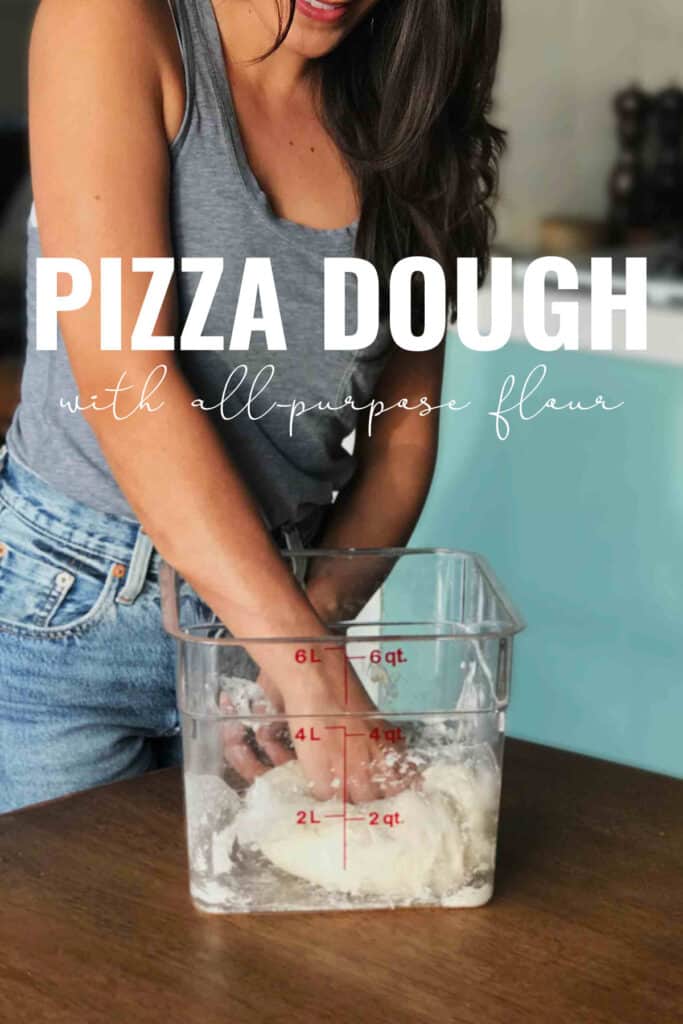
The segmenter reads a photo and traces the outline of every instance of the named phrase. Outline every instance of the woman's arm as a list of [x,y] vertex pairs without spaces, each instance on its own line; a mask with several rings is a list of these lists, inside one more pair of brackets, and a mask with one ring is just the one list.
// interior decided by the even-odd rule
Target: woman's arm
[[[318,546],[324,548],[383,548],[404,546],[409,539],[427,498],[436,461],[438,437],[438,411],[425,416],[396,408],[375,419],[371,437],[363,420],[359,424],[356,438],[357,470],[351,483],[336,502],[327,526]],[[386,561],[367,558],[355,566],[353,573],[345,561],[320,561],[314,565],[307,587],[309,597],[323,620],[329,622],[353,618],[382,581],[382,573],[386,571]],[[408,399],[408,405],[416,405],[423,395],[433,408],[440,402],[444,344],[429,353],[409,353],[399,349],[393,354],[382,376],[374,397],[388,408],[402,399]]]
[[[277,553],[245,485],[231,463],[206,415],[191,406],[192,394],[170,353],[138,352],[104,352],[100,350],[99,259],[120,256],[123,269],[123,338],[129,338],[150,279],[129,269],[133,256],[168,257],[172,253],[169,226],[169,165],[158,57],[154,51],[158,4],[116,0],[42,0],[33,33],[30,63],[30,114],[33,187],[43,255],[78,257],[91,268],[94,295],[86,308],[60,315],[60,324],[80,395],[104,394],[125,372],[133,407],[151,370],[163,363],[169,371],[156,399],[163,399],[163,409],[115,420],[110,412],[86,413],[115,477],[158,549],[195,587],[237,635],[252,635],[256,621],[271,636],[320,632],[320,622]],[[176,334],[176,313],[169,298],[156,326],[156,334]]]
[[[60,315],[60,324],[79,392],[86,397],[114,386],[124,372],[136,397],[154,366],[167,365],[168,377],[154,399],[163,399],[163,409],[153,413],[140,412],[118,421],[109,413],[89,413],[88,421],[124,494],[162,556],[175,566],[237,636],[321,636],[325,627],[274,546],[256,506],[204,413],[191,407],[192,394],[170,353],[100,351],[99,261],[103,256],[123,259],[123,338],[129,338],[148,283],[145,275],[130,272],[131,257],[169,257],[172,253],[169,223],[169,163],[162,68],[169,64],[160,41],[159,19],[169,13],[161,0],[43,0],[36,20],[30,53],[30,124],[33,185],[43,255],[78,257],[91,269],[94,296],[86,308]],[[315,715],[343,712],[341,675],[332,659],[297,667],[296,673],[276,646],[261,645],[255,655],[262,670],[282,694],[286,710]],[[329,743],[304,746],[297,752],[320,796],[330,795],[343,755],[333,732]],[[355,745],[359,755],[348,785],[352,799],[378,794],[369,780],[376,749],[370,740]],[[176,335],[176,313],[169,299],[156,324],[156,334]],[[357,679],[352,686],[352,710],[374,710]]]

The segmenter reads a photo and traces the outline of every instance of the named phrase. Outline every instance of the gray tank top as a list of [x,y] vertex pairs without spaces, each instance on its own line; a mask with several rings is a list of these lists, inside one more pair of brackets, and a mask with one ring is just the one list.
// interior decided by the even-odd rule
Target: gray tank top
[[[224,274],[203,333],[226,337],[225,351],[180,353],[180,367],[207,406],[219,404],[228,375],[243,363],[249,370],[242,386],[225,407],[228,414],[244,407],[255,374],[272,363],[276,370],[264,398],[269,405],[299,400],[310,406],[320,402],[338,406],[350,395],[356,405],[369,401],[389,350],[389,334],[384,326],[372,346],[356,353],[323,351],[323,258],[353,255],[356,226],[335,230],[315,230],[276,217],[246,160],[224,65],[220,36],[210,0],[172,0],[185,67],[186,107],[180,131],[171,144],[170,216],[175,257],[224,257]],[[215,425],[260,505],[267,524],[273,528],[314,518],[353,475],[354,461],[341,442],[355,427],[357,415],[349,404],[340,411],[314,411],[298,417],[290,436],[290,411],[278,408],[257,421],[244,413],[228,421],[215,414]],[[116,484],[93,433],[83,416],[60,407],[60,399],[74,399],[77,390],[61,337],[56,352],[35,351],[35,259],[41,252],[34,209],[28,225],[28,351],[20,405],[7,436],[9,451],[41,478],[67,495],[105,512],[133,517],[129,506]],[[227,351],[245,257],[268,257],[271,261],[288,351],[268,352],[263,333],[253,334],[249,353]],[[183,321],[193,299],[198,276],[185,273],[177,275],[179,313]],[[355,289],[349,277],[347,300],[347,331],[354,330]]]

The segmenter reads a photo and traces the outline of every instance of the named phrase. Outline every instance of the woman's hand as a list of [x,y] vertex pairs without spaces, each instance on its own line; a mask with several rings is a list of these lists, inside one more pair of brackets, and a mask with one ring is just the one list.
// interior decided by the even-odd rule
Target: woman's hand
[[280,693],[264,673],[260,673],[256,684],[263,692],[263,698],[250,703],[249,712],[258,715],[274,715],[279,717],[269,718],[252,728],[246,727],[240,715],[240,710],[227,692],[222,692],[219,699],[219,708],[229,716],[222,728],[224,757],[228,763],[244,781],[250,784],[256,778],[272,768],[286,763],[296,758],[284,712],[284,706]]
[[289,716],[290,731],[297,757],[311,785],[311,794],[322,801],[336,796],[347,802],[360,803],[395,794],[409,785],[415,776],[414,768],[407,759],[402,744],[393,743],[386,738],[392,732],[384,721],[377,717],[377,709],[368,696],[351,665],[347,663],[346,679],[342,671],[317,684],[290,687],[284,695],[285,710]]
[[336,796],[346,802],[361,803],[392,795],[407,787],[414,780],[416,773],[401,744],[386,739],[393,731],[377,716],[377,709],[367,695],[358,677],[349,664],[346,679],[341,671],[327,679],[288,688],[284,697],[265,674],[259,674],[258,683],[265,697],[250,704],[249,712],[270,717],[252,728],[246,728],[234,702],[227,693],[222,694],[219,702],[222,709],[236,718],[227,720],[223,728],[224,756],[231,767],[248,783],[271,769],[298,758],[309,781],[312,795],[322,801]]

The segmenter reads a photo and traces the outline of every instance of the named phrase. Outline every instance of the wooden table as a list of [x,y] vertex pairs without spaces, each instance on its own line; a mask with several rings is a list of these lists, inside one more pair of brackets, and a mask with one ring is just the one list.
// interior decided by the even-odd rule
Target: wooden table
[[511,740],[507,748],[496,898],[484,909],[221,917],[201,915],[188,902],[179,773],[161,772],[0,817],[0,1020],[5,1024],[110,1024],[294,1024],[329,1021],[338,1024],[612,1024],[672,1024],[683,1020],[682,815],[683,785],[675,780]]

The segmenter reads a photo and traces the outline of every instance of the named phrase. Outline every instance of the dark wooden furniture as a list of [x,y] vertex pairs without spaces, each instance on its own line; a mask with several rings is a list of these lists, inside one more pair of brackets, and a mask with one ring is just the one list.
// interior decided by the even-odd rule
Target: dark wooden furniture
[[511,740],[506,753],[497,891],[493,903],[484,909],[223,917],[198,914],[187,896],[180,777],[176,771],[162,772],[0,817],[0,1019],[7,1024],[110,1024],[274,1024],[320,1022],[347,1024],[668,1024],[683,1020],[682,819],[683,785],[676,780]]

